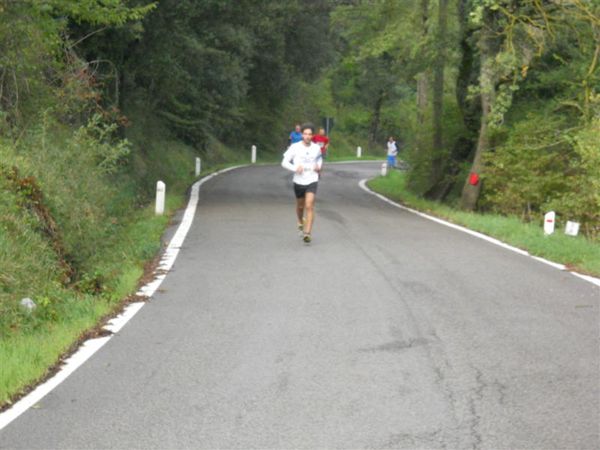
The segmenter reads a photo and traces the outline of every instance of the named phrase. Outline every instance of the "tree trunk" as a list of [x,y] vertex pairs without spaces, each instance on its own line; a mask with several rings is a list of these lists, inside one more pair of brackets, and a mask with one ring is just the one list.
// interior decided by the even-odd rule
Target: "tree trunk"
[[483,167],[482,160],[482,156],[490,148],[488,123],[490,114],[494,105],[495,97],[495,84],[494,59],[496,48],[496,39],[493,26],[493,17],[490,12],[484,13],[484,24],[482,28],[479,41],[480,57],[481,62],[479,83],[481,99],[481,121],[476,149],[471,169],[471,173],[465,182],[462,193],[461,200],[461,207],[466,210],[473,211],[476,207],[481,190],[481,181],[474,182],[471,178],[471,174],[480,175]]
[[425,121],[425,113],[427,109],[428,105],[428,100],[427,96],[428,88],[428,81],[426,72],[422,72],[417,75],[417,122],[419,126],[424,125]]
[[377,137],[379,129],[381,110],[384,98],[384,90],[379,90],[375,103],[373,111],[373,114],[370,126],[369,135],[369,148],[373,150],[376,148],[377,142]]
[[477,75],[479,71],[476,60],[474,47],[472,43],[474,30],[467,26],[468,16],[467,3],[471,0],[460,0],[458,4],[457,11],[459,19],[460,53],[460,61],[456,81],[456,100],[462,114],[464,124],[469,133],[474,143],[480,125],[481,109],[481,102],[479,98],[469,99],[468,94],[468,87],[477,83]]
[[438,26],[436,40],[436,56],[434,65],[433,94],[432,104],[433,106],[433,155],[431,171],[431,185],[434,186],[439,182],[443,175],[443,167],[444,163],[443,152],[443,107],[444,85],[444,72],[446,60],[447,8],[448,4],[448,0],[438,0]]
[[[427,94],[428,90],[428,81],[426,72],[422,72],[417,75],[417,121],[418,125],[423,125],[425,121],[425,114],[428,104]],[[421,0],[420,7],[421,5],[421,21],[422,27],[421,38],[424,43],[428,33],[428,16],[429,0]]]

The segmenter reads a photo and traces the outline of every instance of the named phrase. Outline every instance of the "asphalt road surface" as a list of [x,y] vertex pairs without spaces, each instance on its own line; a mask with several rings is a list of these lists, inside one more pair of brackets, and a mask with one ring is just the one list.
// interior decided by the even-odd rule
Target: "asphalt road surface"
[[306,246],[297,234],[290,174],[278,166],[252,166],[225,173],[202,185],[195,220],[171,273],[148,304],[89,361],[36,405],[0,432],[0,447],[33,449],[160,448],[299,448],[599,449],[600,409],[599,288],[576,277],[506,249],[391,206],[360,189],[358,181],[378,174],[379,163],[328,165],[319,186],[313,244]]

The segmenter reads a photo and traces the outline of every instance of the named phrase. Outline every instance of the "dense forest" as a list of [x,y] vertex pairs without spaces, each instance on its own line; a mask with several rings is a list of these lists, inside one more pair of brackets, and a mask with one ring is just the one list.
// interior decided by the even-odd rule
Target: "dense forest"
[[577,220],[588,239],[597,240],[600,232],[600,4],[597,0],[164,0],[0,0],[0,308],[3,332],[20,328],[17,300],[33,291],[54,299],[66,288],[96,295],[110,284],[110,271],[98,270],[98,259],[131,218],[134,210],[150,204],[156,179],[183,192],[192,180],[192,159],[196,156],[213,165],[247,160],[250,145],[257,145],[264,160],[279,158],[294,123],[334,117],[330,153],[335,156],[351,155],[359,144],[372,155],[383,157],[387,136],[394,135],[401,144],[400,157],[409,163],[409,187],[415,194],[467,210],[516,215],[527,221],[540,221],[544,212],[553,208],[561,219]]

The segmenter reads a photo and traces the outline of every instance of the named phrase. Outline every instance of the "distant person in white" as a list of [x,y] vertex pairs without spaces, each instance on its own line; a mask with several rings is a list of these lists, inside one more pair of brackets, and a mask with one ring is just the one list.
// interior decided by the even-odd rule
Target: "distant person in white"
[[303,239],[305,243],[311,243],[311,232],[315,214],[314,209],[315,198],[317,190],[319,175],[322,165],[322,159],[321,148],[316,144],[312,142],[314,127],[310,124],[305,124],[301,126],[302,140],[291,145],[284,154],[281,166],[295,173],[294,174],[293,181],[296,200],[296,212],[298,223],[298,229],[302,234]]
[[388,141],[387,144],[387,165],[392,168],[396,167],[396,157],[398,153],[397,146],[393,136],[390,136]]

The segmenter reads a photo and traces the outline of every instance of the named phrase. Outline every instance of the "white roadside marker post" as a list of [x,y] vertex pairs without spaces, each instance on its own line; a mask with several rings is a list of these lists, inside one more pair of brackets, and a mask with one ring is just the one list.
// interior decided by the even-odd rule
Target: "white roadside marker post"
[[381,167],[381,176],[386,176],[387,174],[387,163],[383,163]]
[[361,158],[362,156],[362,149],[359,145],[357,148],[357,152],[356,154],[357,158]]
[[577,236],[579,231],[580,223],[575,222],[571,221],[567,221],[565,229],[565,234],[568,235],[573,236]]
[[545,235],[549,235],[553,233],[555,228],[555,212],[553,211],[549,211],[551,212],[546,213],[544,217],[544,233]]
[[251,150],[251,162],[252,164],[256,163],[256,155],[257,149],[256,145],[252,145]]
[[195,176],[197,177],[200,175],[201,171],[201,161],[200,157],[196,157],[195,162]]
[[155,215],[161,215],[164,213],[165,199],[166,186],[164,182],[158,180],[156,190],[156,198]]

